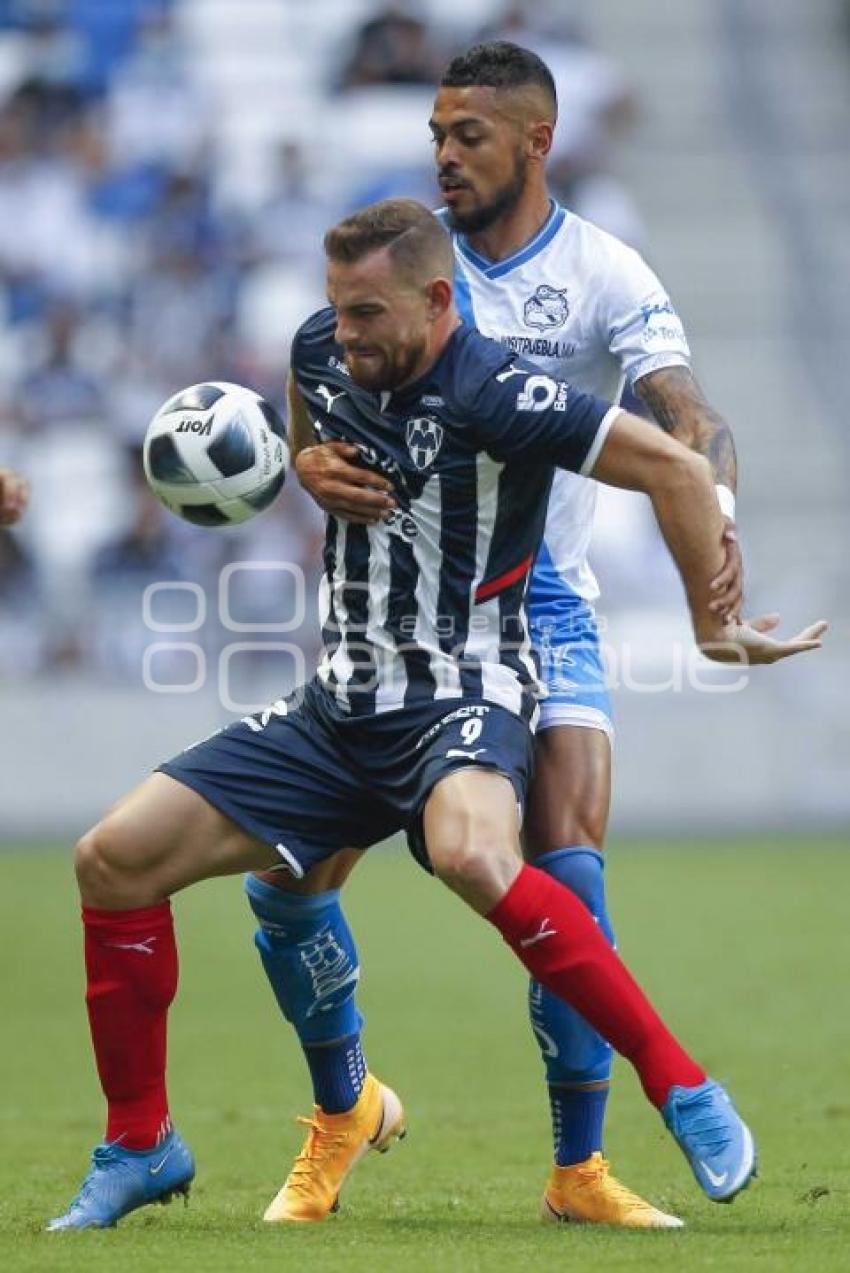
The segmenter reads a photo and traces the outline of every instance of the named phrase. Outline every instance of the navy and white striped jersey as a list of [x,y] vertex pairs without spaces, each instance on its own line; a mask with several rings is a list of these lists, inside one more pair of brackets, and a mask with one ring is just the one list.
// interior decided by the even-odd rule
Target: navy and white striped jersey
[[327,307],[301,326],[293,342],[292,372],[320,440],[345,440],[358,446],[362,463],[391,480],[398,506],[376,527],[328,518],[320,599],[324,651],[317,674],[344,714],[369,715],[443,699],[484,698],[530,719],[539,690],[524,606],[529,573],[542,537],[554,465],[585,474],[591,469],[618,409],[551,377],[467,325],[458,327],[432,369],[415,383],[391,393],[371,393],[350,378],[341,347],[334,342],[335,311]]

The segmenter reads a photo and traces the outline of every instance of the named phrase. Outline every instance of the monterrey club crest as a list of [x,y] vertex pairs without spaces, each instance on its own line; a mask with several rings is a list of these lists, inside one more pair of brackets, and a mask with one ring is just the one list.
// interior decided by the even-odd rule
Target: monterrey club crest
[[552,330],[563,325],[569,314],[569,307],[566,297],[566,289],[558,289],[546,284],[540,284],[530,298],[524,304],[523,317],[526,325],[539,330]]
[[406,441],[412,461],[418,470],[423,471],[431,465],[439,452],[443,440],[444,430],[439,422],[429,417],[416,417],[406,421]]

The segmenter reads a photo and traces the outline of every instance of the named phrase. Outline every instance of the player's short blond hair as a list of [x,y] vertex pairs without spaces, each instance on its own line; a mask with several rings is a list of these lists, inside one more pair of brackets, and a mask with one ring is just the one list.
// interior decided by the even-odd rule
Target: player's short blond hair
[[413,199],[387,199],[370,205],[346,218],[327,231],[324,240],[325,253],[331,261],[353,264],[374,252],[387,248],[393,267],[410,282],[421,283],[437,276],[452,279],[454,270],[453,249],[448,235],[435,215],[423,205]]

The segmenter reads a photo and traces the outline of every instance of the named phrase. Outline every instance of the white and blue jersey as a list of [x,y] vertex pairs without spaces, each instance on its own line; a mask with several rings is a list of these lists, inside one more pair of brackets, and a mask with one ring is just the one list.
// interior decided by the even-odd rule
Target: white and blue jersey
[[[609,401],[619,401],[624,386],[659,368],[689,365],[690,353],[680,319],[656,276],[634,250],[588,222],[553,203],[548,220],[528,244],[504,260],[492,263],[474,251],[462,234],[452,233],[456,259],[456,300],[463,319],[549,373]],[[568,471],[555,474],[541,549],[536,560],[529,596],[531,631],[543,665],[548,694],[542,705],[540,728],[560,724],[586,725],[611,731],[610,711],[592,604],[600,592],[587,560],[596,501],[596,485]]]

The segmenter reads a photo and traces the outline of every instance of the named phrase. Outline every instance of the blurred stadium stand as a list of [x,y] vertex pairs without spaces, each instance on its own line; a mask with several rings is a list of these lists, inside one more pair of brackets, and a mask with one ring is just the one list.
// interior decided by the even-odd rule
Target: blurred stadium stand
[[[166,515],[140,484],[137,450],[150,415],[170,392],[202,378],[246,382],[281,404],[289,336],[322,297],[321,230],[337,216],[370,199],[403,192],[437,203],[426,127],[436,67],[479,35],[505,35],[539,50],[557,74],[563,109],[552,173],[564,202],[645,250],[685,316],[699,378],[736,430],[742,473],[739,514],[748,567],[750,612],[780,608],[786,629],[824,614],[835,624],[825,652],[754,676],[746,693],[728,694],[729,678],[703,675],[712,692],[656,690],[677,676],[672,643],[689,641],[678,588],[643,501],[603,493],[595,548],[610,642],[625,686],[618,694],[617,825],[623,830],[850,825],[847,635],[850,622],[845,388],[849,324],[850,54],[841,0],[718,0],[512,4],[474,0],[385,5],[351,0],[0,0],[0,458],[31,476],[34,502],[23,525],[0,542],[0,837],[73,832],[153,763],[242,710],[276,697],[317,648],[314,621],[280,635],[265,628],[295,604],[287,573],[238,575],[239,633],[219,621],[219,573],[230,560],[295,561],[314,585],[321,519],[293,483],[267,515],[231,534],[200,532]],[[198,586],[207,598],[207,617],[197,632],[150,632],[141,619],[144,586],[165,579]],[[159,595],[157,622],[185,624],[186,590]],[[193,685],[202,657],[204,685],[188,693],[155,693],[142,687],[144,659],[153,679]],[[199,652],[151,649],[155,642],[199,646]]]

